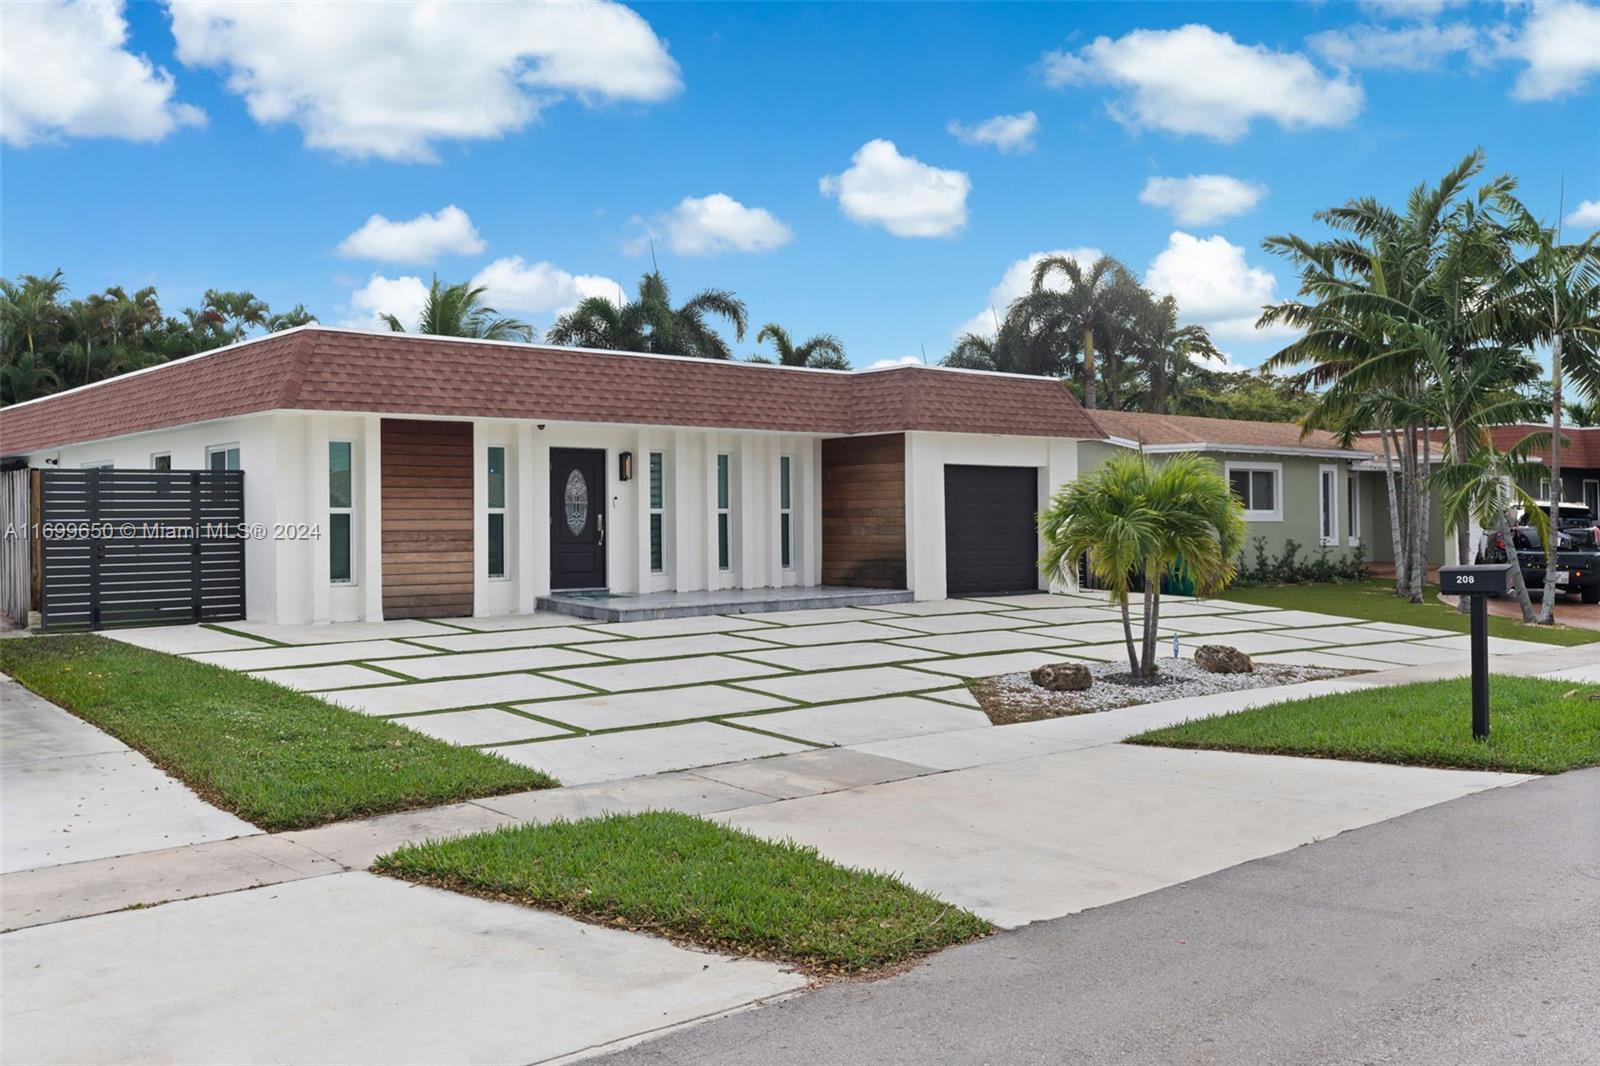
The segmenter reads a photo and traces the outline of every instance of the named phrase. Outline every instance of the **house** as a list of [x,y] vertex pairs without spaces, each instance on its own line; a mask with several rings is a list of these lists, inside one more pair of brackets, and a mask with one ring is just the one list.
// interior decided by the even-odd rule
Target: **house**
[[11,407],[0,418],[0,448],[38,468],[241,469],[245,520],[253,530],[242,566],[247,617],[285,623],[524,613],[563,589],[616,593],[835,586],[907,590],[918,599],[1038,588],[1035,513],[1052,491],[1077,476],[1080,441],[1103,434],[1061,383],[1043,378],[914,366],[841,372],[306,326],[265,336]]
[[1368,561],[1393,561],[1383,475],[1372,472],[1373,451],[1342,446],[1334,435],[1320,430],[1303,434],[1300,425],[1136,412],[1096,410],[1091,415],[1104,434],[1104,439],[1079,442],[1079,467],[1087,470],[1126,450],[1140,448],[1153,458],[1184,452],[1198,452],[1215,459],[1244,506],[1248,544],[1264,537],[1269,555],[1281,555],[1289,541],[1297,542],[1307,555],[1326,547],[1335,556],[1360,548]]

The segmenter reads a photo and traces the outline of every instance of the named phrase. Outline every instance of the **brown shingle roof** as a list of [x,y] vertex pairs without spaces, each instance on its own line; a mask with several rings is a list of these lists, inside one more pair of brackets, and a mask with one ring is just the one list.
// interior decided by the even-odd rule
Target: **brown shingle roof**
[[1133,412],[1095,410],[1091,415],[1106,435],[1151,445],[1211,445],[1223,449],[1229,446],[1258,449],[1334,451],[1345,450],[1333,434],[1319,430],[1303,435],[1300,425],[1288,422],[1264,422]]
[[1065,388],[1053,380],[907,366],[852,374],[746,364],[307,327],[259,339],[8,409],[0,420],[0,450],[15,453],[267,410],[360,411],[401,415],[472,416],[843,434],[919,429],[972,433],[1097,437],[1102,435]]
[[[1600,427],[1579,427],[1563,426],[1561,434],[1563,439],[1562,456],[1563,468],[1600,468]],[[1531,434],[1552,432],[1552,427],[1544,424],[1518,423],[1491,427],[1489,433],[1494,447],[1500,450],[1507,450],[1520,443]],[[1434,456],[1438,455],[1445,439],[1443,431],[1435,430],[1430,433]],[[1551,459],[1551,448],[1547,445],[1531,452],[1531,457],[1548,464]],[[1376,433],[1365,433],[1362,437],[1373,442],[1371,446],[1378,447]]]

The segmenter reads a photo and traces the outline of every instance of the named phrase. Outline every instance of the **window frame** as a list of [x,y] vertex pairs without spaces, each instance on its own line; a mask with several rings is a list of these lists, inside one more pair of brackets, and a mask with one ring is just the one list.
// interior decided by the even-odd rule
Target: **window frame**
[[[326,511],[328,516],[329,536],[329,584],[343,588],[357,585],[358,565],[356,506],[356,446],[354,440],[345,438],[329,438],[327,458],[329,486]],[[333,464],[333,450],[336,445],[344,445],[348,449],[349,477],[349,505],[339,506],[334,504],[332,484]],[[348,521],[346,541],[348,577],[334,578],[332,553],[334,542],[332,536],[333,520],[336,515],[346,516]]]
[[668,572],[668,543],[666,521],[667,472],[665,451],[660,449],[650,449],[646,455],[646,482],[647,542],[646,546],[650,574],[663,575]]
[[1326,547],[1338,546],[1339,540],[1338,467],[1334,465],[1320,464],[1317,472],[1318,498],[1319,546]]
[[1346,471],[1346,534],[1347,546],[1356,547],[1361,545],[1361,502],[1358,477],[1352,472]]
[[[485,446],[484,456],[485,486],[485,569],[487,579],[491,581],[510,581],[512,577],[509,557],[507,529],[507,503],[510,479],[509,462],[510,449],[502,444],[490,444]],[[492,564],[492,537],[494,525],[492,518],[500,517],[500,573],[495,573]],[[500,503],[496,506],[493,501],[492,470],[492,458],[495,451],[500,451]]]
[[793,487],[793,457],[788,454],[779,454],[778,472],[779,558],[780,570],[784,572],[794,572]]
[[[242,450],[238,442],[227,443],[207,446],[205,450],[205,466],[207,470],[218,470],[212,463],[213,456],[221,453],[224,457],[224,464],[219,470],[242,470]],[[237,457],[235,466],[228,467],[226,457],[229,452],[235,453]]]
[[[1600,519],[1600,479],[1587,479],[1580,480],[1580,494],[1586,506],[1590,506],[1591,512]],[[1593,485],[1593,503],[1590,495],[1591,487]]]
[[95,469],[115,469],[114,459],[101,459],[100,460],[84,461],[80,463],[80,469],[84,470]]
[[1283,522],[1283,496],[1284,476],[1282,463],[1275,463],[1240,461],[1225,461],[1224,466],[1224,477],[1231,485],[1233,471],[1264,472],[1273,474],[1273,508],[1269,510],[1252,509],[1255,479],[1251,478],[1251,500],[1244,501],[1243,519],[1248,522]]
[[[170,472],[172,469],[172,453],[169,451],[151,453],[149,457],[149,469],[155,471]],[[166,466],[157,465],[160,460],[166,460]]]
[[714,462],[714,522],[716,529],[717,573],[730,573],[734,567],[732,512],[732,489],[733,473],[732,454],[728,452],[716,452]]

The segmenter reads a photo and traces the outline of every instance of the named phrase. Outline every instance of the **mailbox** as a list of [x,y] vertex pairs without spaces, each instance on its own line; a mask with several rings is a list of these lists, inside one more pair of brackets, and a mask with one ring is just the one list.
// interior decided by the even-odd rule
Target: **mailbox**
[[1439,569],[1440,593],[1447,595],[1500,595],[1511,591],[1511,563],[1501,564],[1445,566]]

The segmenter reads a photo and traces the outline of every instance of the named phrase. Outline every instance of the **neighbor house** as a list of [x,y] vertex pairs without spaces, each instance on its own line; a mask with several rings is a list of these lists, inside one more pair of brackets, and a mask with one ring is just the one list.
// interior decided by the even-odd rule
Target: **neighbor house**
[[262,337],[7,408],[0,418],[0,448],[38,468],[243,471],[244,520],[260,533],[246,542],[242,581],[248,618],[286,623],[527,612],[563,589],[617,593],[834,586],[905,590],[919,599],[1039,588],[1035,512],[1054,489],[1077,476],[1080,441],[1102,433],[1061,383],[1044,378],[911,366],[843,372],[399,334],[378,334],[310,326]]

